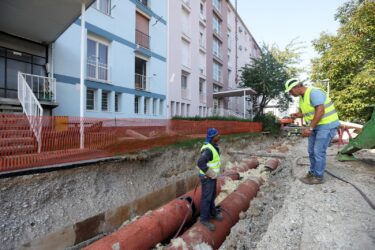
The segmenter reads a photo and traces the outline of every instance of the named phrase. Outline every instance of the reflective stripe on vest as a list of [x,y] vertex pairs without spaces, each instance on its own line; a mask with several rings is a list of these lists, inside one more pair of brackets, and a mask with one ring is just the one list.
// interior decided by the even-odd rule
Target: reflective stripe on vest
[[[207,164],[208,167],[217,173],[220,173],[221,160],[219,155],[217,151],[214,146],[213,146],[209,143],[204,145],[203,145],[201,149],[201,152],[207,148],[211,150],[213,156],[211,162],[210,160]],[[204,175],[205,174],[201,169],[199,172]]]
[[326,99],[324,103],[324,114],[321,119],[317,125],[321,125],[330,123],[335,121],[338,120],[338,116],[333,103],[330,98],[324,90],[318,88],[308,87],[304,95],[304,98],[300,97],[299,104],[301,109],[306,123],[310,123],[314,116],[315,112],[315,107],[311,105],[310,98],[311,91],[314,89],[317,89],[325,93]]

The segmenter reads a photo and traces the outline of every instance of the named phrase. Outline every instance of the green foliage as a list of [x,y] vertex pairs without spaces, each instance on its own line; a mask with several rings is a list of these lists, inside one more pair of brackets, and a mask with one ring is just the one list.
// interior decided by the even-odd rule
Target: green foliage
[[322,33],[319,39],[312,42],[320,57],[313,60],[312,79],[317,80],[326,78],[330,79],[331,97],[334,101],[341,120],[349,120],[355,122],[364,122],[367,116],[367,111],[366,107],[375,103],[375,2],[367,1],[351,1],[340,8],[336,17],[342,24],[336,36]]
[[210,120],[217,120],[234,121],[241,121],[248,122],[253,120],[248,119],[244,119],[236,117],[225,117],[221,116],[203,117],[198,116],[192,117],[175,116],[171,118],[174,120],[191,120],[195,121]]
[[266,113],[268,114],[264,114],[258,115],[254,117],[254,121],[262,122],[263,124],[263,131],[268,131],[274,134],[279,133],[280,129],[280,124],[278,121],[277,117],[275,116],[271,113]]
[[284,84],[287,79],[295,76],[301,70],[295,66],[293,66],[299,62],[300,55],[299,48],[297,48],[295,43],[292,41],[283,51],[274,45],[270,46],[263,44],[262,49],[262,56],[259,58],[251,58],[252,64],[247,65],[241,69],[241,80],[244,87],[250,87],[257,92],[253,99],[258,101],[254,104],[255,115],[258,116],[262,115],[264,109],[271,100],[276,99],[280,105],[280,110],[286,110],[291,99],[288,95],[284,93]]

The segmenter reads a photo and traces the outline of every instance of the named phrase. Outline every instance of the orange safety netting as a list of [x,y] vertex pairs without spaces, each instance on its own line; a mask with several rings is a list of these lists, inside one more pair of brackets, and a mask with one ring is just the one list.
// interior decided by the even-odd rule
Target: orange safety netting
[[[172,144],[184,140],[204,137],[208,128],[215,127],[223,135],[254,132],[260,132],[263,124],[255,122],[208,120],[198,121],[187,120],[123,119],[83,118],[82,123],[84,130],[84,149],[80,149],[80,135],[81,121],[79,117],[56,116],[50,117],[28,118],[24,115],[4,115],[0,116],[0,172],[28,168],[107,157]],[[38,144],[38,132],[40,140]],[[40,152],[37,151],[40,144]]]

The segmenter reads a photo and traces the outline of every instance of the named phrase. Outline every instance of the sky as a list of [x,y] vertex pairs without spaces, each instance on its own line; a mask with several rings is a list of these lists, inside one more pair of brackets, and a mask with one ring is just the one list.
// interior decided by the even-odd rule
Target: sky
[[[315,39],[319,38],[321,32],[326,31],[332,34],[335,34],[339,26],[338,22],[334,20],[334,16],[338,7],[349,0],[237,0],[237,5],[238,12],[260,47],[263,42],[267,44],[276,44],[280,49],[284,49],[287,44],[295,38],[300,42],[307,48],[303,49],[302,62],[302,66],[306,68],[310,65],[310,59],[317,56],[312,46],[311,41]],[[308,77],[306,73],[299,77]],[[231,0],[234,6],[235,0]]]

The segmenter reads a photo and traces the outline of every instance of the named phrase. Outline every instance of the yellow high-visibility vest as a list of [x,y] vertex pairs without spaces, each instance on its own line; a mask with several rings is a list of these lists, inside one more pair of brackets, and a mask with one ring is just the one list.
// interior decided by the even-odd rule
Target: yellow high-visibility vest
[[317,125],[329,124],[330,123],[339,120],[337,113],[337,112],[331,99],[325,91],[321,89],[313,87],[308,87],[303,97],[305,98],[300,97],[299,102],[300,108],[302,112],[305,122],[309,124],[313,118],[315,113],[315,107],[311,105],[310,98],[311,90],[316,89],[320,90],[324,92],[326,96],[326,99],[324,103],[324,114],[321,119]]
[[[209,143],[206,144],[201,147],[201,152],[206,149],[210,149],[213,155],[213,159],[207,163],[207,166],[215,172],[219,174],[220,172],[221,161],[219,153],[217,151],[214,146]],[[200,174],[206,174],[201,170],[200,170]]]

